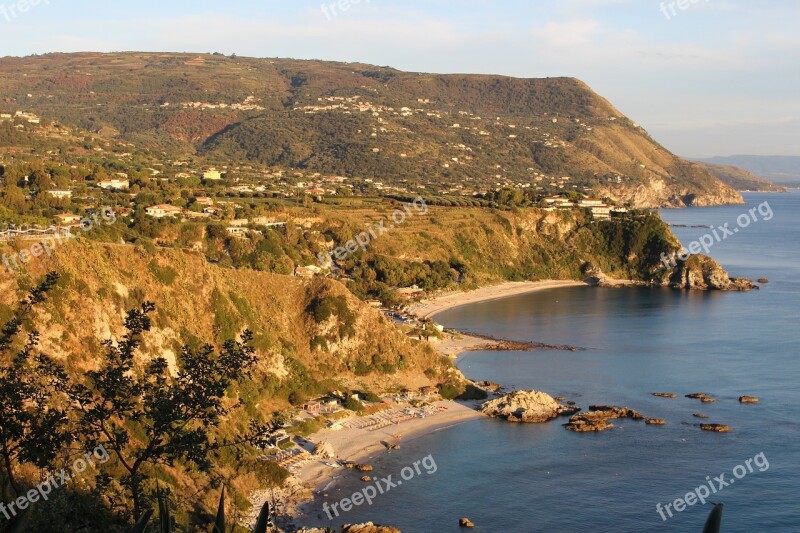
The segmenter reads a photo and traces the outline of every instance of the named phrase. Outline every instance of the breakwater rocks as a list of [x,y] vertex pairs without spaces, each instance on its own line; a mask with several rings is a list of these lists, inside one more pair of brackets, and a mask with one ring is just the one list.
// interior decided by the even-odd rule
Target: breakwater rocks
[[501,397],[484,403],[479,410],[490,417],[502,418],[512,423],[541,423],[549,421],[561,416],[568,416],[581,411],[580,407],[561,404],[547,393],[531,390],[513,391]]
[[499,339],[489,336],[467,331],[445,330],[451,333],[458,333],[487,341],[485,345],[476,346],[469,349],[473,351],[522,351],[549,350],[570,351],[572,352],[585,351],[585,348],[567,345],[558,345],[529,341],[522,342]]

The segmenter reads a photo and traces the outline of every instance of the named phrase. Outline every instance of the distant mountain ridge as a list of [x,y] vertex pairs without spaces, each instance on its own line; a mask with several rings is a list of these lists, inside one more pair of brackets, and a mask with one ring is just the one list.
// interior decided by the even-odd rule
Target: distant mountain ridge
[[716,157],[699,160],[708,163],[723,165],[730,165],[742,168],[756,175],[779,184],[800,186],[800,156],[766,156],[744,155],[733,155],[722,157]]
[[785,188],[777,185],[772,182],[754,175],[746,170],[735,166],[720,165],[709,163],[703,163],[709,171],[724,183],[729,185],[738,191],[765,192],[786,192]]
[[373,178],[386,184],[405,187],[489,189],[510,185],[534,187],[548,193],[571,189],[637,207],[718,205],[743,202],[740,195],[700,166],[673,155],[581,81],[571,78],[521,79],[497,76],[408,73],[385,67],[348,63],[229,57],[216,54],[80,53],[0,59],[0,91],[4,110],[30,109],[48,118],[175,156],[202,156],[213,161],[250,161],[269,166]]

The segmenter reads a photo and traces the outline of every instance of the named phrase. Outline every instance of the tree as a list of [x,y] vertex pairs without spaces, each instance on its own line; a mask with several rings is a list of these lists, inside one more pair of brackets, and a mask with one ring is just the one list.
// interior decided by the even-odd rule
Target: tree
[[[196,350],[184,346],[179,368],[172,373],[166,358],[155,357],[142,368],[136,368],[134,357],[141,345],[143,336],[151,327],[150,313],[154,310],[154,304],[146,303],[127,314],[125,325],[127,332],[117,345],[109,340],[104,342],[106,352],[99,369],[86,374],[88,384],[74,387],[73,398],[81,413],[80,424],[90,446],[103,446],[115,455],[126,472],[120,483],[132,499],[134,516],[139,516],[147,503],[147,482],[153,474],[153,466],[171,465],[180,460],[208,472],[212,466],[209,457],[213,450],[236,444],[217,437],[214,433],[229,410],[223,402],[227,388],[248,376],[255,361],[251,332],[245,331],[239,341],[231,340],[225,342],[219,356],[210,344]],[[100,490],[108,489],[108,479],[100,475],[97,480]],[[241,442],[249,441],[250,437],[244,437]]]
[[23,346],[14,353],[17,340],[35,305],[45,301],[46,295],[58,282],[59,276],[50,272],[41,283],[30,291],[10,320],[5,324],[0,332],[0,423],[0,455],[2,459],[0,470],[4,500],[9,486],[17,496],[21,493],[21,487],[16,477],[15,468],[22,463],[29,463],[41,468],[51,467],[59,452],[74,440],[68,426],[67,377],[62,368],[46,356],[35,352],[40,336],[35,329],[29,332]]

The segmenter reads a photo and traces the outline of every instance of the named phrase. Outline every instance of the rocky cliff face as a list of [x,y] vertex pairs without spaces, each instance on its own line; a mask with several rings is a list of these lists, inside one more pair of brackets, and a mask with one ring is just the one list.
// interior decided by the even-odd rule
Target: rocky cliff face
[[700,290],[747,291],[758,288],[752,281],[744,278],[733,278],[715,261],[706,255],[694,255],[684,262],[679,262],[670,275],[668,283],[670,287],[682,289]]

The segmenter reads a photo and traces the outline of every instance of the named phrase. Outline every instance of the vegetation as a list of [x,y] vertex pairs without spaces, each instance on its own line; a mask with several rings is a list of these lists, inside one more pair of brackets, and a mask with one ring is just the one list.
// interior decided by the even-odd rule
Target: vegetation
[[[126,333],[119,343],[105,341],[105,352],[98,369],[86,372],[85,376],[71,375],[47,356],[37,351],[38,333],[32,329],[16,353],[12,353],[35,306],[44,302],[59,281],[59,276],[52,273],[32,290],[3,328],[0,337],[0,404],[5,414],[0,421],[0,446],[2,450],[0,477],[3,501],[12,500],[27,493],[18,471],[32,467],[54,472],[70,457],[70,446],[75,444],[78,450],[103,450],[115,458],[113,470],[103,467],[94,479],[93,490],[121,518],[145,515],[157,493],[164,528],[164,499],[154,481],[176,465],[210,475],[212,468],[228,450],[246,451],[247,446],[260,442],[264,428],[253,424],[252,431],[230,439],[218,430],[232,407],[226,396],[231,387],[248,377],[256,360],[250,344],[253,335],[246,331],[239,341],[227,340],[218,356],[210,344],[196,350],[185,346],[177,368],[171,368],[165,357],[155,357],[142,366],[135,362],[145,332],[150,331],[153,304],[147,303],[129,312],[125,321]],[[19,520],[29,520],[27,513],[17,516]]]

